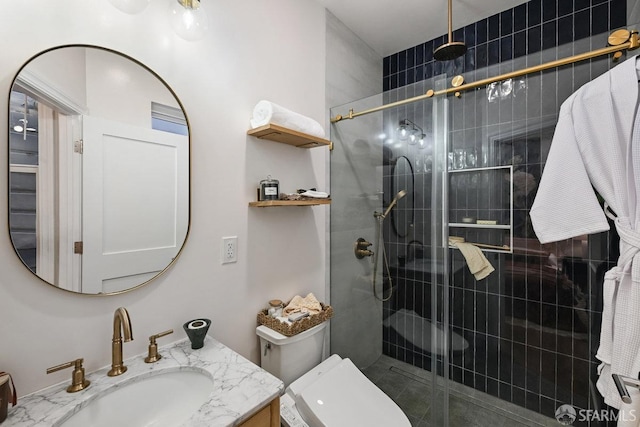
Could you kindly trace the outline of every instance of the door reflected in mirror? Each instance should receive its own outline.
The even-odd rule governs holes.
[[[9,103],[9,232],[16,253],[26,267],[45,282],[64,290],[86,294],[116,294],[141,286],[162,273],[173,263],[184,245],[189,230],[189,154],[190,144],[188,123],[180,102],[168,85],[147,67],[129,57],[105,48],[78,45],[53,48],[35,56],[22,67],[13,82]]]

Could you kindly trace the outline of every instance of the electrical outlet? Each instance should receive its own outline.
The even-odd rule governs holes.
[[[221,254],[222,264],[237,262],[237,236],[233,236],[229,237],[222,237],[222,252]]]

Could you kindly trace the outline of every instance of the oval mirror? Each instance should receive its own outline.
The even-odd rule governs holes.
[[[141,286],[160,274],[176,259],[187,237],[189,226],[189,127],[181,103],[166,83],[143,64],[115,51],[93,46],[74,45],[53,48],[34,56],[20,70],[12,84],[9,102],[9,232],[15,251],[26,267],[44,281],[60,289],[85,294],[116,294]]]
[[[399,199],[396,208],[391,211],[393,229],[399,237],[407,237],[414,222],[414,175],[413,168],[409,159],[405,156],[400,156],[395,161],[392,172],[392,187],[393,195],[397,195],[402,190],[406,191],[406,196]]]

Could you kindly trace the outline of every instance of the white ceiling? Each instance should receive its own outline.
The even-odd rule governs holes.
[[[325,7],[373,49],[383,57],[431,40],[448,32],[447,0],[315,0]],[[452,0],[453,30],[460,28],[526,2],[528,0]]]

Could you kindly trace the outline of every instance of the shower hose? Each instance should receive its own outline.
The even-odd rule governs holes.
[[[374,214],[377,222],[376,233],[376,248],[374,254],[374,263],[372,279],[372,288],[374,297],[381,302],[385,302],[391,299],[393,292],[393,286],[387,257],[382,236],[382,227],[384,220],[384,216],[380,215]],[[384,279],[382,282],[383,287],[382,290],[382,297],[378,296],[376,288],[376,280],[378,268],[379,251],[382,251],[383,257],[383,266],[386,270],[387,275],[389,282],[389,294],[385,299],[384,294]]]

